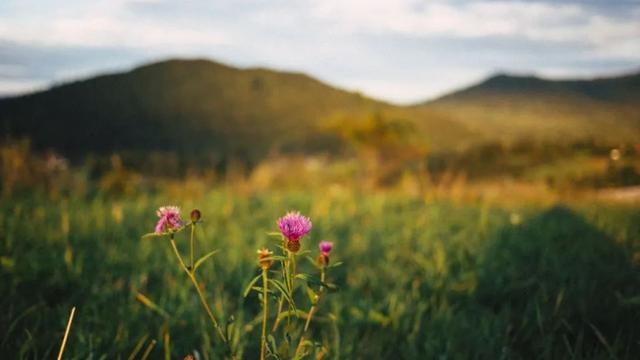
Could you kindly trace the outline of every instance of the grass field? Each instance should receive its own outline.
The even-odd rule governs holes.
[[[145,348],[153,340],[158,341],[148,357],[179,359],[196,350],[202,359],[216,359],[221,355],[219,343],[200,306],[198,298],[174,259],[167,239],[141,239],[142,234],[153,231],[156,207],[169,204],[179,205],[187,212],[195,206],[202,211],[204,223],[196,241],[199,252],[220,249],[213,261],[205,263],[198,271],[214,312],[226,323],[233,316],[233,347],[240,358],[258,358],[260,305],[254,293],[243,299],[244,286],[259,272],[256,262],[256,248],[275,245],[266,234],[277,229],[275,220],[292,208],[309,215],[315,224],[310,236],[303,240],[303,248],[315,250],[320,239],[336,243],[331,262],[342,261],[344,265],[330,269],[327,277],[340,288],[323,299],[311,329],[314,338],[328,349],[327,358],[550,359],[610,358],[633,359],[640,353],[640,278],[637,263],[640,259],[640,208],[594,205],[513,208],[485,203],[462,204],[430,201],[383,193],[360,195],[350,192],[289,192],[242,195],[217,189],[202,196],[175,197],[144,193],[118,200],[100,196],[51,201],[37,195],[0,199],[0,351],[16,359],[55,359],[71,307],[78,307],[65,352],[65,359],[128,359],[138,344]],[[186,250],[187,238],[180,233],[177,245]],[[304,293],[298,290],[299,303],[309,307]],[[299,265],[312,273],[310,263]]]

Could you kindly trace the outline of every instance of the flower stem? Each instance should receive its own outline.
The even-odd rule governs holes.
[[[170,242],[174,252],[179,261],[182,268],[186,273],[191,281],[197,292],[202,304],[210,319],[212,324],[217,331],[218,334],[223,343],[227,344],[227,340],[225,335],[218,323],[209,306],[206,298],[199,285],[194,273],[188,269],[181,256],[174,241],[172,233]]]
[[[310,323],[314,313],[317,308],[317,303],[319,302],[321,294],[322,294],[324,287],[321,285],[319,290],[317,299],[314,305],[311,307],[306,320],[305,325],[303,332],[303,334],[307,332]],[[321,283],[325,283],[325,272],[324,268],[322,269],[321,270],[321,277],[320,279]]]
[[[288,257],[289,261],[287,263],[287,274],[288,288],[289,294],[293,299],[293,278],[295,275],[295,254],[287,249]],[[291,316],[287,316],[287,327],[291,327]],[[290,303],[288,303],[288,311],[290,315],[293,309]]]
[[[290,282],[290,289],[292,295],[293,293],[293,281],[296,275],[297,270],[297,266],[295,256],[296,256],[295,253],[290,252],[291,262],[291,273],[289,274]]]
[[[194,246],[195,232],[195,228],[196,224],[192,222],[191,227],[190,246],[190,264],[189,269],[193,270],[194,266]]]
[[[281,314],[284,302],[284,296],[281,293],[275,320],[274,325],[272,329],[272,333],[276,331],[280,323],[280,314]],[[281,261],[282,278],[287,287],[289,285],[287,273],[288,274],[287,268],[288,270],[288,257]],[[288,255],[288,250],[286,250],[286,241],[283,236],[282,241],[282,247],[284,255]]]
[[[305,338],[307,332],[311,321],[314,314],[317,308],[318,303],[322,294],[324,287],[321,285],[318,291],[317,297],[315,303],[311,307],[307,315],[307,317],[303,331],[295,353],[296,357],[297,357],[302,348]],[[325,283],[325,269],[322,267],[320,279],[321,283]]]
[[[273,328],[272,327],[272,332],[275,332],[277,329],[280,322],[280,316],[284,302],[284,297],[281,295],[279,302],[278,308],[276,316],[276,320],[275,320]]]
[[[261,339],[261,354],[260,359],[265,360],[266,346],[266,332],[268,317],[268,269],[262,269],[263,291],[262,298],[263,302],[263,317]]]

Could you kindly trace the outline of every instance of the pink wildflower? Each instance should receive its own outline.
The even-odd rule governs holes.
[[[327,255],[329,255],[333,247],[333,243],[328,241],[323,241],[319,243],[319,248],[322,254]]]
[[[156,212],[159,219],[155,228],[155,233],[161,233],[165,232],[179,228],[183,225],[180,213],[180,209],[175,206],[166,206],[164,207],[160,207]]]
[[[280,218],[277,222],[280,230],[282,234],[286,239],[290,241],[297,242],[303,237],[309,233],[312,227],[312,224],[309,218],[302,215],[298,212],[289,212],[284,216]]]

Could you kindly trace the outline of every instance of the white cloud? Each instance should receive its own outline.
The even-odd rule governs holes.
[[[486,76],[486,72],[480,69],[440,68],[437,73],[426,72],[416,73],[414,77],[391,80],[375,78],[357,78],[336,79],[336,83],[340,83],[344,88],[356,91],[361,91],[366,95],[387,100],[397,104],[413,104],[427,100],[424,94],[429,94],[431,98],[443,95],[455,88],[467,87],[470,83],[480,81]]]
[[[124,0],[96,1],[93,6],[82,5],[65,7],[46,13],[41,13],[30,9],[35,15],[0,14],[0,39],[10,40],[16,42],[47,46],[125,47],[144,48],[165,47],[169,46],[181,48],[220,45],[228,43],[228,36],[221,31],[209,28],[202,29],[200,23],[184,24],[156,19],[135,18],[126,12],[126,7],[131,1]]]
[[[333,23],[346,31],[381,33],[395,32],[409,36],[478,38],[492,36],[504,36],[521,38],[530,40],[560,42],[577,42],[602,47],[615,46],[619,42],[640,38],[640,23],[637,18],[621,18],[601,15],[576,3],[563,4],[553,3],[506,1],[471,2],[466,3],[443,1],[424,2],[413,0],[361,0],[345,2],[340,0],[316,0],[312,8],[313,14],[317,17]],[[640,5],[629,10],[639,12]],[[640,49],[640,42],[636,42],[636,49]]]
[[[640,60],[640,3],[602,12],[580,1],[566,2],[441,0],[237,0],[228,2],[209,0],[64,0],[0,0],[0,41],[32,48],[56,49],[57,53],[69,50],[69,59],[58,55],[56,63],[44,65],[49,59],[39,58],[36,51],[21,57],[5,51],[6,59],[1,58],[0,81],[11,80],[0,84],[0,91],[5,88],[17,89],[16,79],[48,77],[49,81],[129,67],[143,61],[174,56],[206,56],[240,65],[259,65],[306,72],[335,84],[396,101],[411,101],[438,94],[477,79],[497,69],[548,74],[583,74],[627,68]],[[100,48],[111,55],[101,59]],[[18,63],[27,56],[29,65]]]
[[[21,94],[44,89],[47,87],[47,81],[42,79],[4,79],[0,78],[0,96],[17,94]]]

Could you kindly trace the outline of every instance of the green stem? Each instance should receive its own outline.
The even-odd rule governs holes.
[[[179,261],[181,266],[188,276],[196,290],[203,306],[205,309],[210,319],[212,324],[217,331],[220,338],[227,345],[227,340],[225,335],[218,323],[209,306],[205,295],[202,291],[194,274],[188,269],[181,256],[174,241],[172,233],[170,242],[174,252]]]
[[[289,261],[287,263],[287,278],[288,284],[287,282],[289,294],[293,298],[293,278],[295,270],[295,254],[287,249],[288,257]],[[291,316],[287,316],[287,327],[289,328],[291,325]],[[290,314],[293,309],[290,303],[288,303],[288,310]]]
[[[280,298],[278,308],[276,315],[276,319],[274,323],[274,325],[272,329],[272,332],[275,332],[277,329],[280,322],[280,316],[284,302],[284,296],[281,295]]]
[[[265,360],[266,340],[266,332],[268,317],[268,269],[263,269],[262,273],[263,285],[263,316],[262,328],[261,339],[261,354],[260,359]]]
[[[290,253],[291,259],[291,268],[290,279],[291,283],[290,284],[290,289],[292,295],[293,293],[293,282],[295,278],[297,270],[296,258],[294,257],[297,256],[293,253]]]
[[[195,228],[195,223],[192,223],[191,227],[190,246],[190,265],[189,269],[193,269],[194,267],[194,248]]]
[[[310,323],[315,312],[317,308],[317,305],[320,300],[324,287],[321,285],[318,291],[317,297],[315,303],[311,307],[307,315],[307,317],[303,331],[300,340],[296,349],[295,355],[297,358],[304,342],[306,333],[307,333]],[[321,283],[325,283],[325,269],[321,267],[321,275],[320,277]]]
[[[317,305],[319,301],[323,291],[324,287],[321,285],[319,290],[317,299],[314,305],[312,305],[308,314],[303,332],[303,334],[307,332],[310,323],[314,313],[317,308]],[[321,283],[325,283],[325,271],[323,267],[321,270]]]
[[[280,314],[281,314],[284,302],[284,295],[281,294],[280,297],[278,308],[276,315],[276,319],[272,328],[272,332],[276,331],[280,323]],[[287,273],[288,273],[287,268],[288,270],[288,263],[287,259],[283,259],[281,263],[282,276],[284,281],[287,286],[289,285]],[[286,240],[282,236],[282,247],[284,255],[288,254],[288,250],[286,250]]]

